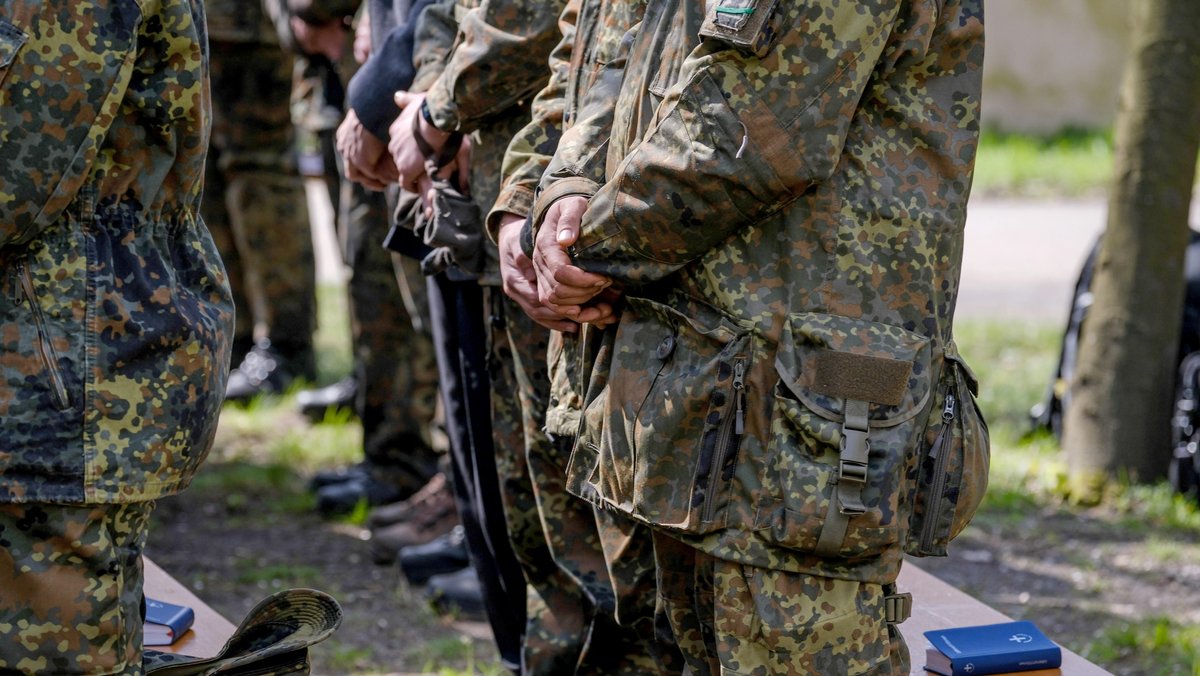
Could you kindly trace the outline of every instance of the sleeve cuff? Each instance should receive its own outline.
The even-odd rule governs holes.
[[[498,243],[498,232],[502,215],[508,213],[520,215],[527,215],[531,212],[534,198],[534,190],[526,185],[517,185],[510,188],[503,189],[494,204],[485,221],[485,228],[488,236],[494,243]]]
[[[540,227],[546,212],[556,201],[565,197],[574,195],[583,196],[589,199],[597,193],[600,187],[598,183],[585,177],[574,176],[558,179],[544,188],[540,189],[536,197],[532,212],[534,228]]]

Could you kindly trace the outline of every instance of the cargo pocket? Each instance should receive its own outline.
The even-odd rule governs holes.
[[[686,314],[664,304],[641,298],[629,298],[612,346],[613,363],[603,394],[589,399],[583,418],[580,440],[582,455],[595,457],[589,483],[602,502],[647,523],[687,533],[705,533],[723,527],[739,445],[745,429],[747,371],[751,363],[754,340],[749,331],[710,307],[694,304]]]
[[[930,339],[895,326],[822,313],[790,314],[783,331],[775,365],[778,374],[768,450],[764,458],[763,495],[754,524],[763,536],[776,544],[826,557],[848,558],[872,556],[900,542],[906,520],[902,517],[903,481],[921,433],[921,416],[930,398]]]
[[[933,411],[926,427],[911,504],[912,512],[905,552],[914,556],[946,556],[948,543],[966,527],[981,502],[987,487],[990,457],[989,434],[985,420],[976,402],[977,381],[963,360],[955,352],[947,351]]]

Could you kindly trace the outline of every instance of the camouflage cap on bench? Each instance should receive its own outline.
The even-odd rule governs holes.
[[[317,590],[299,588],[278,592],[258,603],[240,624],[218,655],[206,659],[147,650],[143,657],[144,673],[160,676],[205,676],[209,674],[252,674],[266,676],[279,676],[309,673],[308,648],[330,636],[341,625],[342,609],[332,596]]]

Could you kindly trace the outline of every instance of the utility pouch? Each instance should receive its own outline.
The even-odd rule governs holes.
[[[931,346],[928,338],[893,325],[830,314],[809,312],[789,314],[781,336],[775,364],[778,376],[773,405],[771,432],[762,470],[763,489],[754,526],[774,544],[827,558],[848,559],[877,556],[901,541],[907,521],[904,517],[905,480],[923,429],[921,413],[929,409]]]
[[[574,492],[598,496],[600,502],[644,522],[664,528],[698,535],[724,527],[731,479],[738,460],[739,443],[746,430],[748,371],[752,365],[754,339],[750,331],[708,306],[693,302],[686,312],[647,298],[629,297],[610,350],[619,368],[610,369],[602,393],[589,392],[581,423],[580,438],[568,472],[568,482],[576,485]],[[580,464],[591,473],[579,488]]]
[[[989,434],[985,420],[976,403],[977,381],[963,360],[954,352],[952,344],[945,357],[937,395],[925,432],[914,491],[911,501],[912,512],[905,552],[914,556],[946,556],[948,543],[966,527],[986,492],[990,458]]]

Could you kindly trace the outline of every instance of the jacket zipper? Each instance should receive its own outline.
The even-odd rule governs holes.
[[[945,485],[947,480],[946,468],[949,458],[947,447],[952,436],[952,424],[956,411],[956,399],[953,393],[947,393],[942,413],[943,425],[929,453],[929,457],[935,463],[932,489],[923,524],[920,545],[921,550],[926,550],[931,547],[938,515],[944,497]]]
[[[18,265],[21,286],[25,297],[29,304],[38,336],[38,349],[44,368],[49,375],[54,393],[56,406],[60,410],[68,410],[71,405],[67,390],[60,370],[58,356],[49,338],[44,314],[41,306],[37,301],[34,291],[32,276],[27,266],[23,263]]]
[[[745,400],[745,360],[739,359],[734,362],[733,386],[734,416],[725,416],[717,448],[717,454],[709,468],[708,480],[706,488],[704,508],[701,517],[702,523],[712,520],[716,504],[716,491],[719,481],[723,479],[724,466],[728,460],[736,457],[738,443],[744,432]]]

